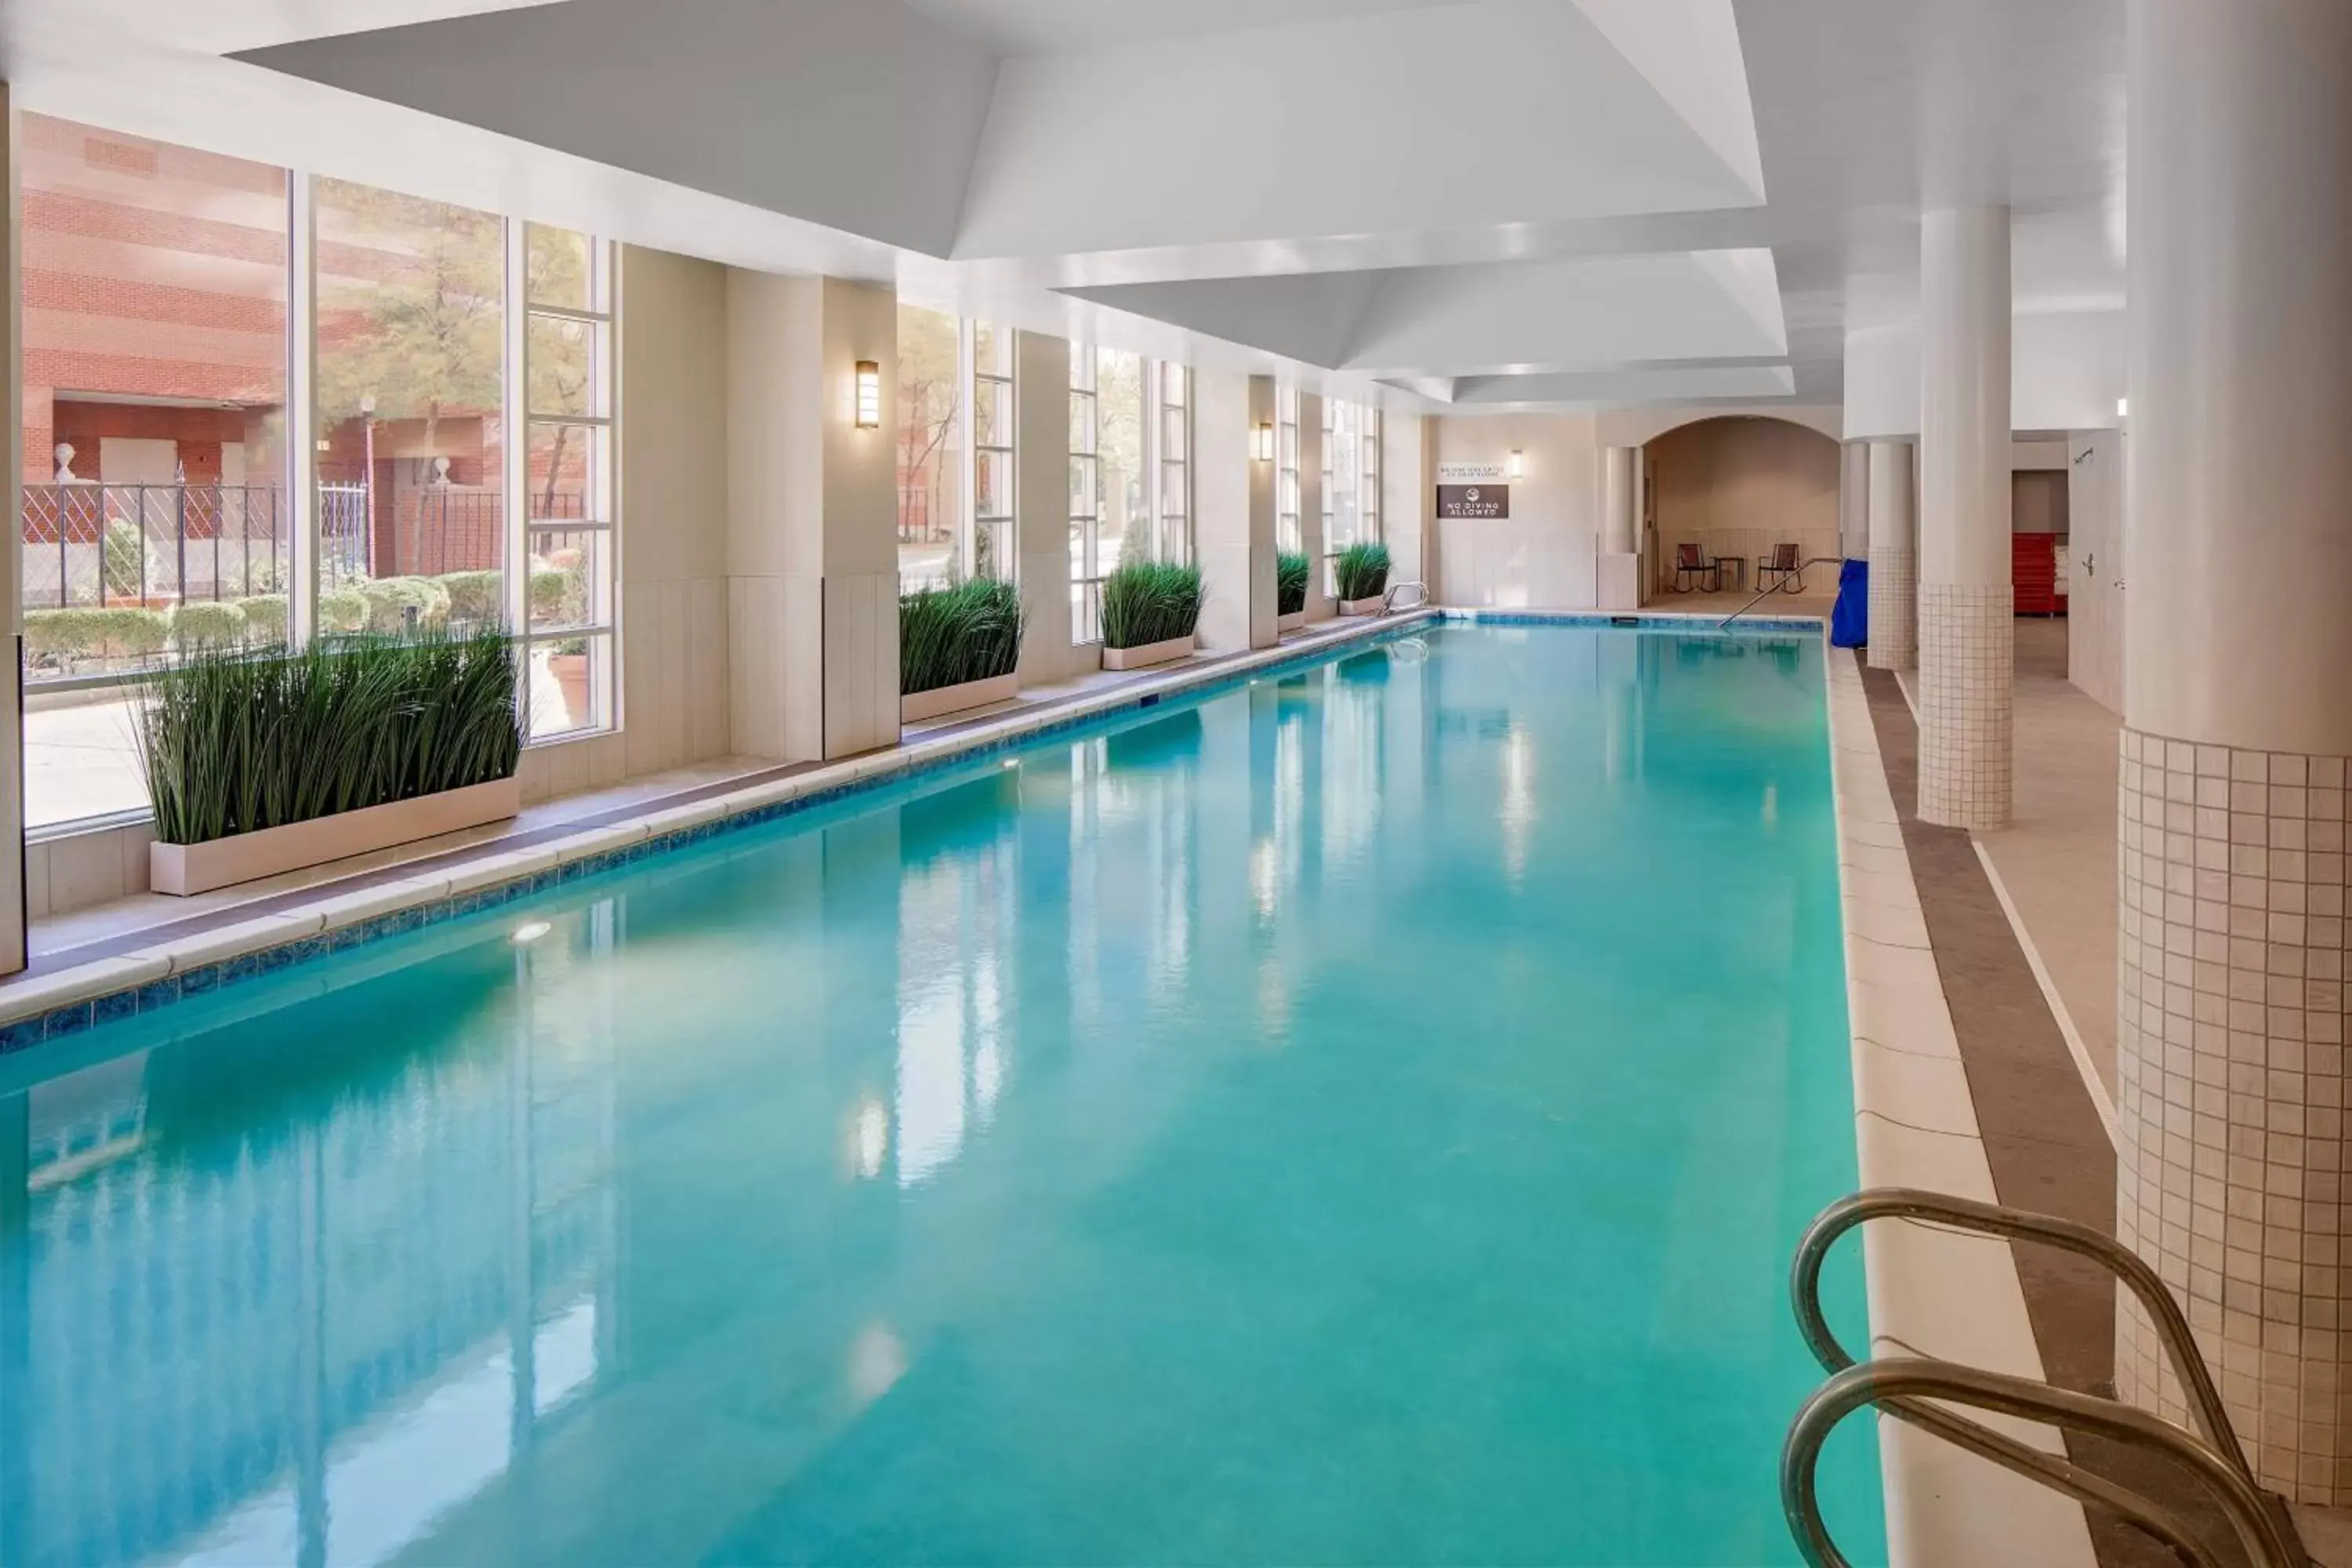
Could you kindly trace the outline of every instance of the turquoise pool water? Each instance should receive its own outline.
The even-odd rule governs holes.
[[[1459,1563],[1759,1564],[1793,1562],[1774,1487],[1785,1423],[1817,1378],[1789,1321],[1785,1266],[1804,1220],[1854,1183],[1822,652],[1811,638],[1450,626],[964,767],[92,1031],[0,1063],[0,1563],[12,1564]],[[1832,1452],[1825,1488],[1850,1551],[1880,1537],[1874,1447],[1858,1422]],[[1832,1281],[1850,1341],[1860,1316],[1857,1270]]]

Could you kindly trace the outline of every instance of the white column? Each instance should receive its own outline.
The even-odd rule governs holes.
[[[2128,15],[2130,409],[2126,494],[2129,580],[2125,604],[2118,1036],[2119,1231],[2181,1296],[2262,1484],[2308,1504],[2352,1504],[2352,1256],[2346,1255],[2346,899],[2347,774],[2352,729],[2352,8],[2336,0],[2132,0]],[[2141,1405],[2180,1411],[2148,1325],[2133,1310],[2119,1322],[2117,1388]]]
[[[1867,560],[1870,552],[1870,444],[1858,441],[1843,445],[1841,494],[1841,549],[1844,560]]]
[[[1202,367],[1194,370],[1195,426],[1194,436],[1195,538],[1206,595],[1199,632],[1203,648],[1231,650],[1269,647],[1277,644],[1276,462],[1256,457],[1257,432],[1263,425],[1271,442],[1277,416],[1276,383],[1271,376],[1248,376]]]
[[[0,858],[0,974],[20,973],[27,964],[27,934],[24,914],[24,856],[22,600],[21,454],[12,448],[6,456],[5,483],[0,483],[0,514],[9,520],[0,565],[6,589],[0,611],[0,658],[13,677],[0,705],[0,830],[12,848]],[[20,250],[13,194],[17,187],[14,115],[8,83],[0,82],[0,173],[5,173],[6,199],[0,199],[0,364],[8,367],[0,405],[16,446],[22,442],[21,378],[13,371],[19,359],[18,325],[21,319]]]
[[[1918,559],[1914,448],[1908,442],[1874,441],[1867,444],[1869,479],[1868,513],[1870,582],[1867,660],[1872,668],[1896,671],[1915,669],[1917,660]]]
[[[1601,491],[1600,547],[1597,575],[1600,609],[1627,611],[1639,608],[1641,601],[1640,562],[1638,552],[1638,484],[1641,447],[1617,446],[1602,448],[1601,468]]]
[[[1018,673],[1023,685],[1055,684],[1099,668],[1100,646],[1074,647],[1073,575],[1070,558],[1071,350],[1066,339],[1021,331],[1014,339],[1015,466],[1014,545],[1026,623]]]
[[[1432,603],[1436,599],[1425,548],[1433,470],[1427,463],[1431,421],[1421,416],[1390,412],[1381,416],[1382,444],[1380,469],[1381,488],[1381,510],[1384,536],[1393,557],[1391,583],[1421,582],[1428,585]]]
[[[1971,829],[1999,829],[2011,820],[2014,637],[2011,552],[2011,220],[2007,208],[1978,207],[1927,213],[1922,219],[1922,428],[1919,456],[1919,713],[1918,813],[1927,822]]]
[[[730,727],[737,752],[790,761],[832,759],[897,743],[899,734],[895,460],[890,405],[896,395],[896,295],[890,287],[824,278],[787,277],[738,268],[728,279]],[[884,401],[879,429],[856,426],[856,367],[861,360],[878,364]]]

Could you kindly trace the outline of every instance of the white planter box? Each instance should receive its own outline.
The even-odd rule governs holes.
[[[1102,655],[1103,668],[1109,670],[1127,670],[1188,657],[1194,649],[1195,637],[1189,636],[1130,648],[1104,647]]]
[[[1305,626],[1307,619],[1306,611],[1302,611],[1277,616],[1277,632],[1287,632],[1298,629]]]
[[[901,708],[903,723],[914,723],[953,713],[1011,700],[1018,695],[1018,675],[1009,673],[1003,676],[902,696]]]
[[[194,845],[150,844],[150,887],[156,893],[188,896],[513,817],[521,809],[520,778],[511,778]]]
[[[1343,600],[1339,603],[1339,614],[1343,616],[1361,616],[1376,615],[1383,611],[1385,601],[1383,596],[1367,599],[1349,601]]]

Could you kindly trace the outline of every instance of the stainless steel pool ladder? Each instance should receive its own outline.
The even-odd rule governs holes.
[[[1799,1246],[1790,1288],[1801,1332],[1831,1379],[1800,1409],[1784,1448],[1780,1479],[1784,1511],[1797,1544],[1812,1568],[1851,1568],[1827,1531],[1818,1503],[1815,1471],[1822,1444],[1843,1418],[1865,1405],[2083,1502],[2098,1504],[2149,1534],[2194,1568],[2221,1568],[2221,1563],[2175,1512],[2141,1494],[1953,1411],[1954,1405],[2021,1418],[2158,1453],[2199,1478],[2229,1518],[2254,1568],[2305,1568],[2308,1562],[2276,1501],[2262,1491],[2233,1435],[2219,1392],[2170,1290],[2139,1257],[2111,1237],[2074,1222],[1922,1191],[1882,1188],[1843,1199],[1816,1219]],[[1819,1301],[1820,1276],[1830,1247],[1850,1229],[1883,1218],[1899,1218],[2056,1247],[2095,1261],[2130,1289],[2157,1328],[2196,1415],[2201,1436],[2117,1401],[2053,1388],[2043,1383],[1919,1356],[1855,1363],[1832,1333]]]
[[[1397,595],[1408,590],[1417,591],[1420,595],[1419,603],[1408,608],[1424,608],[1430,602],[1429,590],[1424,583],[1416,581],[1391,584],[1383,596],[1381,614],[1385,615],[1392,613],[1399,607],[1396,603]]]
[[[1718,629],[1727,629],[1741,616],[1752,610],[1766,598],[1775,594],[1791,590],[1787,589],[1788,577],[1769,587],[1761,589],[1748,603],[1719,624]],[[1843,568],[1843,557],[1832,558],[1812,558],[1800,563],[1795,580],[1801,588],[1801,573],[1818,565],[1834,565]]]

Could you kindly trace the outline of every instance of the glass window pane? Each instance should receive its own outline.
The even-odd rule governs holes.
[[[1095,458],[1080,455],[1073,458],[1070,467],[1070,513],[1073,518],[1094,518],[1097,514],[1097,463]]]
[[[532,223],[527,226],[526,275],[528,302],[581,310],[604,310],[596,272],[594,246],[587,235]]]
[[[528,650],[529,687],[527,704],[530,739],[534,742],[602,728],[609,722],[614,664],[612,637],[598,636],[531,642]]]
[[[527,516],[531,521],[611,521],[604,477],[607,432],[601,427],[541,422],[530,426],[528,455]]]
[[[1074,391],[1089,392],[1095,389],[1097,371],[1095,352],[1091,345],[1074,342],[1069,344],[1070,368],[1070,384]]]
[[[1012,453],[982,451],[976,463],[976,513],[982,519],[1003,519],[1011,517],[1013,496]]]
[[[1074,454],[1092,455],[1098,449],[1097,412],[1097,397],[1089,394],[1073,393],[1070,399],[1069,419],[1071,437],[1071,449]]]
[[[973,327],[974,342],[974,374],[1010,379],[1013,374],[1013,333],[1012,330],[997,327],[986,322],[976,322]]]
[[[903,304],[898,312],[897,472],[899,567],[903,589],[945,585],[958,572],[958,547],[967,479],[962,449],[959,324],[957,318]],[[1003,388],[985,384],[981,403],[987,409]],[[982,418],[982,439],[990,436],[990,421]]]
[[[528,411],[534,416],[601,416],[603,344],[607,328],[601,323],[534,314],[526,322],[526,351],[529,372]]]
[[[976,440],[980,447],[1010,447],[1013,443],[1013,389],[1010,384],[982,379],[974,384]]]
[[[279,169],[30,112],[17,121],[22,226],[20,602],[26,613],[25,792],[28,822],[42,826],[143,807],[147,802],[130,724],[132,695],[43,702],[37,689],[47,679],[133,671],[181,647],[234,638],[264,647],[283,640],[294,513],[286,492],[287,342],[290,285],[287,174]]]
[[[503,567],[502,432],[504,225],[494,215],[322,177],[315,185],[318,239],[316,387],[321,563],[323,628],[389,623],[417,594],[370,594],[362,586],[375,580],[497,571]]]
[[[530,534],[530,574],[528,587],[528,627],[533,634],[609,623],[609,533],[602,530],[532,529]]]
[[[1146,413],[1145,365],[1140,356],[1118,351],[1104,351],[1099,354],[1100,378],[1097,414],[1099,469],[1097,483],[1098,551],[1106,574],[1122,559],[1149,554],[1148,519],[1143,458]]]

